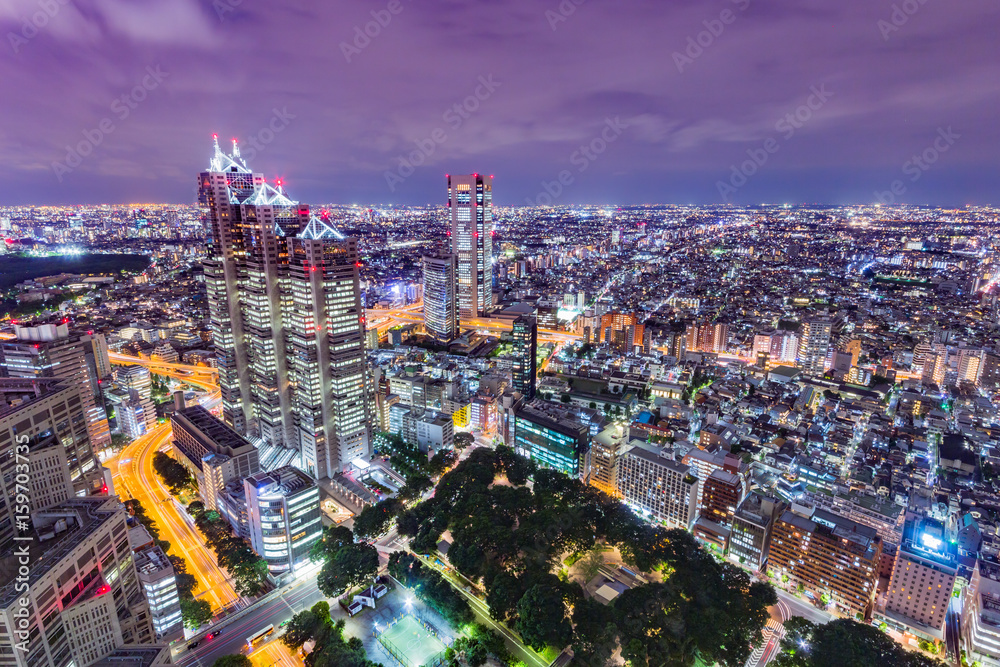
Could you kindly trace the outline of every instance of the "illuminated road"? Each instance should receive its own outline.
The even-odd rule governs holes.
[[[401,324],[422,324],[424,320],[422,312],[414,312],[410,306],[405,309],[382,310],[378,309],[369,309],[366,316],[370,325],[374,325],[379,331]],[[470,329],[495,335],[512,330],[512,321],[496,318],[474,318],[459,322],[462,329]],[[560,343],[574,342],[582,339],[582,335],[561,331],[538,328],[538,342],[543,343],[549,342]]]
[[[119,365],[141,365],[160,375],[165,375],[210,388],[217,386],[218,370],[210,367],[143,359],[138,357],[109,352],[109,359],[112,364]]]
[[[113,365],[141,365],[148,368],[154,373],[163,377],[171,378],[210,391],[209,395],[202,400],[201,404],[211,411],[221,400],[221,392],[218,387],[218,373],[216,369],[205,367],[145,360],[135,357],[113,353],[109,353],[109,359]]]
[[[260,604],[244,616],[224,625],[221,636],[203,642],[192,651],[184,648],[174,655],[174,664],[180,667],[210,667],[218,657],[240,653],[246,645],[246,638],[270,624],[276,628],[268,643],[260,645],[250,657],[252,662],[258,667],[267,667],[277,661],[281,667],[300,667],[302,662],[282,646],[278,646],[281,623],[288,620],[296,613],[310,608],[318,602],[326,599],[318,588],[315,573],[282,589],[280,596]]]
[[[137,499],[160,531],[160,537],[170,543],[172,554],[182,557],[187,562],[187,569],[198,581],[193,594],[212,603],[214,611],[218,611],[228,605],[237,602],[239,598],[223,571],[217,565],[213,554],[202,541],[190,518],[171,497],[154,472],[152,464],[153,455],[157,450],[167,447],[171,436],[171,426],[167,423],[158,426],[126,447],[118,458],[116,488],[121,496]]]
[[[271,641],[262,645],[248,656],[254,667],[302,667],[303,661],[296,655],[281,641]]]
[[[138,499],[160,531],[162,538],[171,543],[171,553],[184,557],[188,570],[198,581],[194,594],[212,603],[214,612],[240,600],[224,572],[219,568],[211,551],[204,544],[192,520],[172,498],[153,470],[152,460],[156,451],[167,448],[172,434],[170,424],[166,423],[157,426],[150,432],[131,443],[109,465],[115,476],[115,487],[121,495]],[[148,366],[158,374],[178,379],[211,391],[207,408],[219,400],[215,369],[160,362],[150,362],[134,357],[110,353],[109,357],[114,364],[138,364]]]

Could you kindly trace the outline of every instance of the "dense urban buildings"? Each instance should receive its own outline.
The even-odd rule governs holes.
[[[64,494],[70,459],[91,439],[81,402],[72,440],[47,436],[31,452],[39,503],[62,503],[80,494],[133,490],[135,468],[126,465],[123,487],[101,468],[129,440],[162,448],[191,472],[206,508],[263,558],[274,586],[315,576],[302,555],[321,527],[399,494],[414,473],[396,452],[401,446],[417,463],[457,447],[461,460],[483,447],[508,446],[544,468],[559,471],[610,494],[650,525],[687,530],[703,548],[775,585],[786,604],[813,607],[815,618],[860,618],[912,650],[964,651],[985,665],[995,655],[990,566],[1000,549],[992,512],[1000,460],[997,419],[998,260],[988,211],[857,207],[554,207],[547,209],[493,207],[492,308],[459,318],[457,260],[443,254],[454,211],[447,208],[328,207],[302,217],[307,227],[295,231],[299,205],[269,237],[278,260],[260,256],[235,286],[248,357],[247,376],[262,380],[250,393],[250,415],[274,434],[291,424],[292,443],[276,443],[224,421],[226,400],[227,360],[216,357],[213,301],[215,258],[203,248],[177,244],[144,270],[91,284],[79,276],[37,277],[14,288],[25,299],[92,284],[55,313],[41,309],[15,326],[45,331],[66,319],[67,339],[82,342],[73,367],[97,382],[94,405],[105,405],[113,446],[94,452],[92,485]],[[9,381],[14,393],[2,420],[13,437],[25,415],[62,434],[60,401],[71,401],[79,390],[41,372]],[[154,635],[173,637],[178,600],[170,589],[171,571],[151,544],[131,544]],[[333,442],[353,422],[370,426],[378,456],[360,455],[325,473],[307,468],[317,442]],[[224,209],[242,239],[254,240],[266,203]],[[264,327],[272,285],[249,272],[266,270],[277,276],[280,335]],[[355,386],[370,397],[363,420],[346,397]],[[269,391],[282,351],[288,395]],[[8,324],[2,344],[36,358]],[[340,339],[331,330],[337,311],[348,329]],[[203,234],[208,238],[213,213],[206,207]],[[624,574],[614,587],[636,584]],[[337,394],[339,369],[348,380]]]

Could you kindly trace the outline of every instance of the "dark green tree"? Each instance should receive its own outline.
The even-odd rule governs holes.
[[[327,597],[339,597],[354,588],[373,580],[379,568],[378,552],[372,545],[365,543],[356,543],[351,530],[341,526],[333,526],[325,528],[323,538],[312,547],[311,555],[314,560],[322,560],[324,563],[318,577],[319,588]]]
[[[576,659],[585,665],[593,667],[603,667],[610,659],[616,648],[618,635],[615,615],[612,609],[592,598],[578,601],[573,609],[572,620],[574,625],[573,636],[573,651]]]
[[[212,667],[252,667],[252,663],[247,656],[240,654],[234,655],[225,655],[215,660]]]
[[[213,617],[211,606],[208,602],[203,600],[183,599],[180,601],[182,621],[185,627],[193,630],[198,628],[208,622]]]
[[[514,627],[526,644],[539,652],[549,645],[561,650],[573,640],[573,629],[566,615],[566,606],[564,600],[564,592],[561,587],[550,584],[537,584],[528,589],[517,605],[518,619]]]
[[[776,667],[866,667],[870,665],[890,665],[902,667],[944,667],[943,663],[919,653],[908,651],[875,627],[847,619],[837,619],[826,624],[818,625],[801,618],[793,618],[785,623],[786,635],[782,638],[780,652],[772,664]]]
[[[403,501],[414,501],[433,486],[433,482],[427,474],[421,472],[417,472],[406,478],[406,483],[400,490],[398,494],[399,499]]]
[[[403,508],[403,504],[399,499],[389,498],[373,505],[366,506],[358,516],[354,519],[353,528],[354,535],[363,540],[372,540],[386,532],[396,516]]]
[[[153,466],[154,470],[168,488],[172,494],[176,495],[193,486],[194,479],[186,468],[164,452],[158,451],[153,455]]]

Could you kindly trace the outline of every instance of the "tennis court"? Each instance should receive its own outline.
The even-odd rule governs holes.
[[[406,667],[435,667],[443,662],[446,646],[435,634],[414,617],[407,615],[397,621],[378,636],[379,641],[393,657],[400,661]]]

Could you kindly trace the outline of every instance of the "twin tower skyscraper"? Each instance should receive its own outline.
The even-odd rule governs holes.
[[[317,478],[331,477],[354,466],[365,467],[371,456],[372,390],[365,349],[365,313],[360,294],[360,266],[357,240],[343,235],[327,219],[287,196],[278,180],[273,186],[246,165],[234,140],[231,155],[221,150],[216,139],[209,169],[199,175],[199,201],[208,208],[210,235],[204,268],[210,319],[218,365],[223,421],[261,447],[294,450],[297,467]],[[429,300],[442,302],[441,327],[457,331],[457,317],[476,317],[492,309],[492,176],[449,176],[453,255],[444,268],[451,276]]]
[[[371,390],[365,351],[365,314],[360,293],[360,268],[357,239],[345,237],[329,221],[286,195],[279,180],[273,187],[244,163],[234,140],[232,154],[223,153],[216,141],[209,169],[199,175],[199,201],[208,208],[210,236],[204,268],[210,318],[217,358],[224,422],[259,445],[297,451],[297,467],[317,478],[330,477],[351,467],[353,462],[367,464],[371,453]]]

